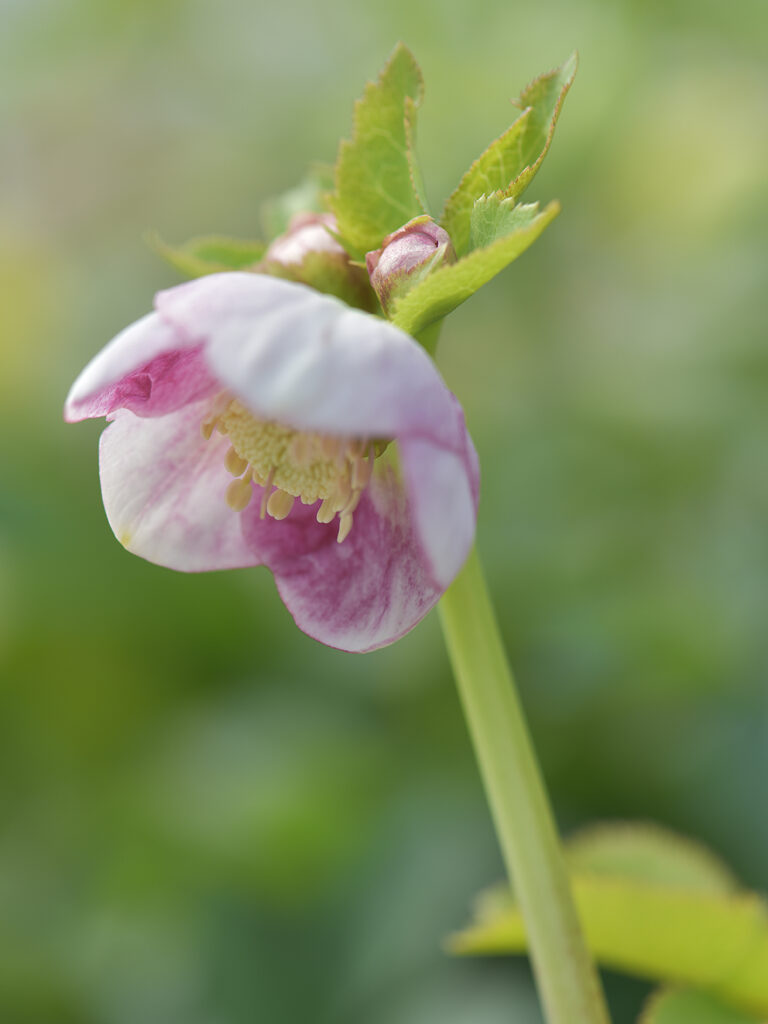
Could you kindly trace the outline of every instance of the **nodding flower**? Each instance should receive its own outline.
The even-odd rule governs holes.
[[[100,440],[100,476],[106,515],[116,536],[128,550],[158,564],[186,572],[266,565],[273,572],[280,595],[300,628],[323,643],[349,651],[365,651],[390,643],[412,628],[437,601],[463,564],[474,538],[479,486],[478,462],[459,404],[425,351],[408,335],[381,319],[301,284],[258,273],[233,272],[210,275],[157,294],[154,311],[123,330],[81,371],[66,400],[65,417],[70,421],[105,416],[110,422]]]

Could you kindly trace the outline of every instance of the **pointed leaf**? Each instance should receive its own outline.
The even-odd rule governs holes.
[[[462,255],[470,248],[470,220],[475,200],[482,195],[499,192],[501,198],[519,198],[539,168],[549,148],[562,103],[575,75],[578,57],[574,53],[561,67],[536,79],[527,86],[516,103],[525,109],[520,116],[472,165],[446,203],[440,223],[451,235],[457,254]]]
[[[637,1024],[760,1024],[761,1018],[746,1014],[718,1001],[705,993],[687,989],[677,990],[664,989],[651,996]]]
[[[486,247],[475,249],[456,263],[444,266],[423,280],[397,302],[392,319],[396,326],[413,335],[419,334],[427,326],[444,316],[463,302],[527,249],[559,212],[559,204],[552,203],[539,213],[537,204],[518,207],[517,211],[492,212],[488,219],[497,227],[480,226],[477,230],[492,241]],[[496,230],[509,233],[494,234]]]
[[[405,123],[406,151],[411,182],[414,192],[423,211],[429,214],[429,209],[421,169],[416,157],[416,116],[418,103],[408,95],[405,100]]]
[[[265,242],[235,239],[222,236],[205,236],[194,238],[178,246],[172,246],[166,243],[155,233],[146,237],[149,245],[181,273],[194,278],[225,271],[250,269],[262,258],[266,249]]]
[[[749,1013],[768,1015],[768,905],[758,894],[732,888],[732,881],[716,860],[707,860],[698,847],[689,847],[685,840],[671,840],[667,833],[653,838],[642,829],[634,852],[627,836],[607,828],[601,840],[597,833],[575,840],[571,861],[573,894],[590,950],[602,964],[643,977],[706,989],[715,997]],[[480,896],[473,925],[451,939],[451,948],[458,953],[522,952],[526,945],[524,924],[516,903],[507,887],[498,887]]]
[[[330,201],[338,222],[340,234],[351,251],[358,256],[379,247],[383,237],[424,211],[412,179],[413,156],[409,152],[409,140],[406,133],[406,114],[409,119],[412,134],[415,108],[421,101],[423,86],[421,72],[409,50],[399,43],[375,84],[370,82],[355,107],[353,139],[342,141],[336,166],[336,190]]]
[[[498,240],[529,226],[534,222],[539,213],[539,204],[517,204],[511,199],[501,199],[497,193],[490,196],[482,196],[477,199],[473,207],[470,224],[471,254],[477,249],[488,247]]]

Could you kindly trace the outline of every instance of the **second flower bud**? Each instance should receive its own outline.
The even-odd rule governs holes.
[[[366,263],[371,283],[377,294],[385,313],[389,314],[395,300],[401,297],[424,278],[441,266],[455,262],[456,257],[449,234],[426,214],[413,219],[395,232],[385,237],[380,248],[366,254]]]

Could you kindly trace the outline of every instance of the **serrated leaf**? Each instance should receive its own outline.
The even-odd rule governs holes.
[[[470,221],[475,200],[482,195],[499,194],[500,198],[519,198],[538,170],[549,148],[563,101],[576,73],[577,57],[574,53],[561,67],[539,77],[528,85],[516,103],[525,109],[510,128],[491,144],[466,172],[457,188],[447,201],[440,222],[451,236],[457,254],[462,255],[470,248]]]
[[[270,240],[286,231],[293,216],[304,213],[322,213],[328,210],[328,193],[333,188],[334,172],[332,167],[324,164],[316,164],[311,167],[303,180],[295,187],[264,203],[261,210],[261,217],[265,233]]]
[[[638,1024],[760,1024],[761,1018],[745,1014],[717,1000],[705,993],[687,989],[675,990],[665,989],[652,995],[639,1019]]]
[[[462,303],[527,249],[560,211],[559,203],[552,203],[539,213],[537,204],[521,207],[519,217],[508,233],[498,238],[486,247],[475,249],[456,263],[442,267],[427,277],[397,301],[392,319],[395,325],[412,335],[418,334]]]
[[[415,159],[409,148],[409,138],[406,131],[406,115],[409,119],[411,139],[415,109],[421,102],[423,87],[421,72],[409,50],[399,43],[375,83],[369,83],[355,107],[353,139],[341,142],[335,173],[336,190],[330,201],[343,241],[358,257],[380,246],[382,238],[424,211],[412,178]]]
[[[482,196],[476,200],[472,212],[470,224],[471,250],[488,247],[496,241],[530,225],[535,219],[538,213],[538,204],[517,204],[511,199],[501,199],[497,194],[489,196]]]
[[[264,242],[235,239],[222,236],[205,236],[194,238],[178,246],[172,246],[163,241],[156,233],[147,237],[148,243],[168,262],[183,274],[193,278],[204,276],[213,273],[235,270],[250,269],[263,257],[266,247]]]
[[[768,904],[758,894],[733,888],[716,861],[706,866],[699,849],[693,855],[685,840],[671,842],[668,834],[660,840],[643,835],[633,855],[627,839],[609,831],[575,842],[571,873],[574,898],[590,950],[598,961],[617,970],[659,981],[705,989],[715,997],[749,1013],[768,1014]],[[523,952],[527,946],[521,913],[507,887],[497,887],[480,896],[473,925],[452,938],[450,948],[459,953]]]
[[[372,313],[380,308],[376,294],[371,286],[367,272],[362,268],[351,266],[343,255],[325,251],[308,252],[300,264],[285,264],[265,259],[254,268],[259,272],[307,285],[318,291],[338,297],[349,305]]]
[[[429,213],[429,210],[424,183],[420,166],[416,157],[416,115],[418,103],[409,96],[405,100],[405,118],[404,123],[405,127],[406,149],[411,183],[415,194],[423,212]]]

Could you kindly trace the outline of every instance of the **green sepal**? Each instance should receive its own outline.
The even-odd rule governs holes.
[[[599,962],[615,969],[662,982],[704,989],[721,1001],[749,1013],[768,1014],[768,903],[757,894],[736,887],[730,872],[701,847],[671,833],[642,826],[603,827],[591,835],[588,846],[581,839],[565,847],[574,897],[590,951]],[[518,906],[507,887],[497,887],[480,895],[473,925],[449,939],[450,949],[457,953],[520,953],[526,949],[525,929]]]
[[[333,187],[334,173],[332,166],[318,163],[312,165],[303,180],[296,186],[277,196],[266,201],[261,207],[261,218],[266,237],[272,239],[286,232],[293,216],[304,213],[322,213],[328,211],[328,194]]]
[[[446,315],[477,291],[529,247],[560,211],[558,202],[551,203],[542,211],[538,211],[538,204],[522,205],[513,209],[497,198],[482,197],[477,229],[482,236],[491,239],[488,245],[475,249],[453,264],[443,266],[422,281],[395,303],[392,321],[408,334],[417,335],[432,323]]]
[[[650,997],[637,1024],[759,1024],[764,1018],[748,1015],[721,1002],[703,992],[687,989],[661,989]]]
[[[423,82],[420,70],[410,51],[399,43],[376,82],[368,84],[361,99],[355,105],[353,138],[341,142],[335,172],[335,191],[330,200],[331,209],[335,213],[341,238],[352,255],[360,259],[368,251],[378,248],[382,239],[424,211],[418,192],[420,179],[412,149],[415,111],[423,96]]]
[[[220,236],[203,236],[194,238],[178,246],[172,246],[163,241],[158,234],[153,233],[146,236],[147,243],[162,257],[184,275],[195,278],[214,273],[236,270],[250,270],[262,258],[266,249],[266,244],[260,241],[243,240]]]
[[[574,53],[561,67],[538,77],[526,87],[516,104],[524,109],[513,125],[489,146],[467,171],[456,189],[446,202],[440,222],[451,236],[457,255],[462,256],[471,247],[470,222],[475,201],[482,195],[498,194],[500,198],[519,198],[538,170],[549,148],[563,101],[576,73],[578,56]]]
[[[379,311],[379,300],[370,284],[367,272],[364,268],[352,266],[342,254],[323,251],[308,252],[299,264],[285,264],[269,260],[265,260],[255,266],[257,272],[308,285],[318,291],[335,296],[351,306],[370,312]]]

